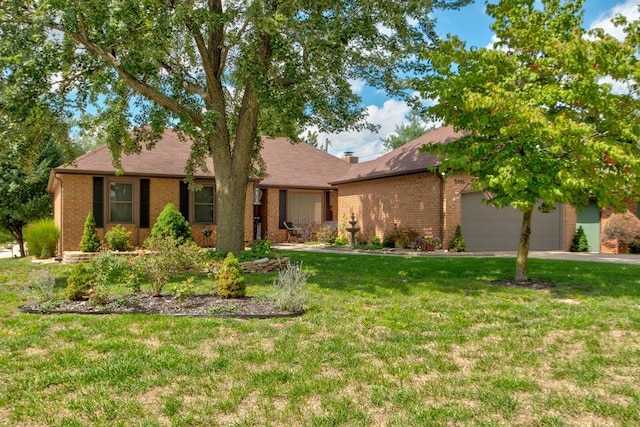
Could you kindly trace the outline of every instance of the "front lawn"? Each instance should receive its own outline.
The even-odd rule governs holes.
[[[45,268],[56,274],[62,287],[69,266],[32,266],[29,259],[0,259],[0,425],[129,425],[152,426],[175,425],[301,425],[320,426],[385,425],[406,426],[445,425],[639,425],[640,415],[640,266],[537,260],[530,260],[530,275],[536,279],[556,281],[556,288],[536,290],[490,285],[490,280],[513,277],[514,259],[454,257],[406,257],[292,252],[285,254],[311,271],[309,313],[297,318],[258,320],[165,317],[152,315],[31,315],[18,313],[17,307],[24,299],[19,290],[32,269]],[[248,295],[266,295],[275,275],[248,275]]]

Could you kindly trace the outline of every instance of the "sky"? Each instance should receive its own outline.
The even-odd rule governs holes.
[[[361,96],[369,116],[369,122],[381,127],[377,133],[366,131],[335,134],[319,133],[318,142],[322,148],[328,138],[330,142],[329,153],[340,156],[347,151],[351,151],[360,158],[360,162],[373,160],[387,152],[383,146],[381,139],[394,132],[395,126],[405,121],[409,108],[403,101],[390,98],[380,91],[366,86],[360,82],[352,82],[352,89]],[[460,10],[434,12],[437,32],[442,37],[452,33],[467,42],[467,46],[485,47],[490,46],[495,39],[490,27],[491,19],[485,14],[485,0],[476,0]],[[620,36],[622,32],[611,24],[610,19],[618,14],[626,16],[630,19],[639,18],[638,10],[639,0],[584,0],[584,24],[586,28],[602,28],[612,35]]]

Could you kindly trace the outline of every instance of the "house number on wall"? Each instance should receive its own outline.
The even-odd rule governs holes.
[[[457,184],[464,184],[467,182],[463,179],[456,179],[458,178],[454,179],[454,183]]]

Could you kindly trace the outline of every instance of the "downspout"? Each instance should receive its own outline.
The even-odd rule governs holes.
[[[64,210],[63,206],[64,204],[63,185],[63,181],[54,171],[54,179],[60,182],[60,220],[61,218],[60,225],[60,237],[58,245],[59,252],[59,256],[62,257],[63,253],[64,243],[63,245],[64,237],[63,226],[64,222],[62,216]],[[54,201],[54,218],[55,216],[55,199]],[[54,197],[55,193],[49,193]]]
[[[440,237],[444,249],[445,244],[444,240],[445,222],[445,190],[444,192],[445,181],[444,174],[440,173],[439,169],[436,170],[436,174],[440,179]]]

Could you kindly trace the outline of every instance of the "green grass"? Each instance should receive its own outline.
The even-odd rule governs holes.
[[[143,315],[26,315],[16,311],[21,301],[20,288],[34,268],[48,268],[58,276],[61,288],[69,266],[34,266],[22,259],[0,260],[0,425],[50,425],[57,426],[115,425],[356,426],[494,425],[515,426],[640,425],[640,266],[536,260],[530,260],[530,276],[559,283],[557,287],[543,291],[495,286],[489,280],[513,277],[514,259],[453,257],[389,257],[349,254],[287,253],[311,272],[309,312],[300,318],[261,320],[178,318]],[[247,277],[249,295],[267,295],[274,274]],[[198,277],[199,286],[206,287],[207,278]]]

